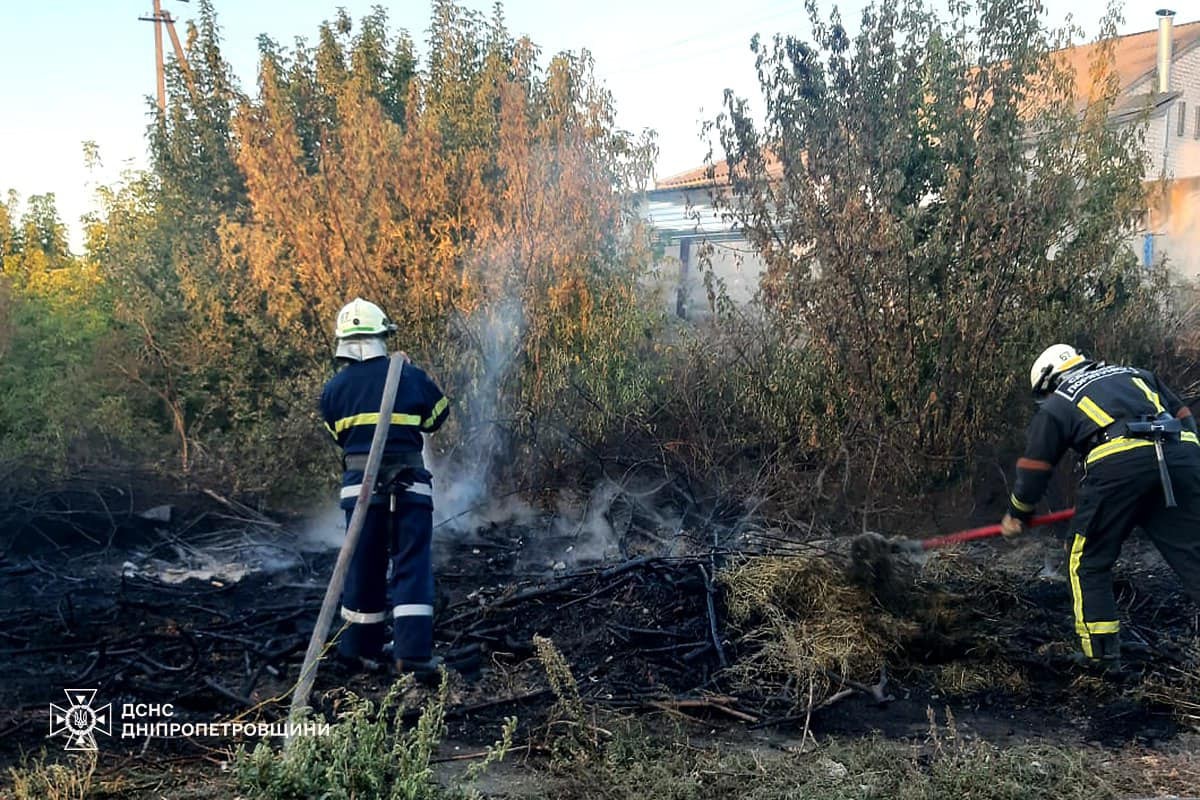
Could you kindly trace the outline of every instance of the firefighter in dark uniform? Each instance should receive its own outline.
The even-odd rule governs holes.
[[[448,415],[448,401],[427,373],[407,362],[401,374],[376,487],[343,590],[341,615],[348,625],[337,641],[340,659],[349,666],[371,668],[385,662],[386,622],[392,618],[392,656],[397,672],[434,673],[441,662],[432,655],[434,586],[431,552],[432,522],[432,477],[423,464],[423,435],[438,431]],[[325,425],[345,453],[341,505],[349,522],[359,491],[379,412],[389,363],[385,337],[396,329],[377,305],[357,298],[339,311],[336,326],[338,372],[325,386],[319,403]]]
[[[1200,604],[1200,441],[1190,409],[1149,371],[1093,361],[1066,344],[1047,348],[1033,365],[1030,378],[1038,408],[1030,424],[1024,456],[1016,463],[1016,478],[1009,509],[1001,523],[1005,536],[1019,533],[1045,491],[1053,467],[1068,448],[1078,452],[1086,472],[1078,490],[1076,513],[1068,530],[1068,575],[1072,594],[1074,623],[1082,647],[1081,662],[1107,670],[1120,668],[1119,624],[1112,583],[1112,570],[1125,539],[1133,528],[1140,525],[1180,578],[1186,591]]]

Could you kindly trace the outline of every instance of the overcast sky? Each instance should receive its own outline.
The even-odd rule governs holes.
[[[23,196],[53,191],[76,248],[79,242],[79,217],[90,209],[94,182],[113,182],[123,168],[145,166],[145,129],[155,87],[153,25],[137,20],[150,12],[151,0],[0,0],[0,191],[15,189]],[[733,3],[708,0],[509,0],[503,4],[509,28],[516,35],[526,34],[547,53],[588,48],[595,56],[598,73],[615,96],[621,126],[633,130],[653,127],[660,136],[659,178],[702,164],[707,147],[699,138],[699,123],[718,114],[724,88],[746,97],[758,93],[748,43],[753,33],[807,32],[802,0],[739,0]],[[256,37],[263,32],[285,45],[301,35],[313,40],[319,22],[332,17],[340,4],[356,19],[380,0],[215,0],[226,55],[244,88],[253,87],[257,65]],[[394,29],[408,29],[423,54],[431,7],[427,0],[385,4]],[[1050,22],[1060,24],[1069,13],[1092,34],[1103,6],[1096,0],[1045,0]],[[1155,27],[1154,10],[1163,3],[1129,0],[1123,33]],[[105,169],[94,176],[85,171],[81,143],[88,140],[98,143]],[[195,15],[195,3],[162,0],[164,9],[183,22]],[[1197,18],[1196,0],[1176,0],[1177,22]],[[864,0],[840,3],[847,22],[856,19]],[[467,0],[466,5],[489,11],[489,0]]]

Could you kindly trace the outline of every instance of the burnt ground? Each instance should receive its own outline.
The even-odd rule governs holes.
[[[1062,577],[1037,577],[1045,562],[1063,561],[1047,539],[1031,537],[1019,546],[983,543],[956,554],[934,556],[916,593],[934,594],[955,613],[921,618],[915,632],[878,662],[888,677],[875,698],[870,690],[880,674],[831,675],[830,703],[805,714],[795,685],[736,681],[722,665],[736,663],[754,648],[728,620],[712,567],[739,557],[726,549],[714,555],[693,541],[637,548],[626,541],[605,564],[554,563],[555,554],[572,546],[535,522],[439,538],[438,650],[474,655],[480,666],[455,680],[447,717],[450,741],[465,751],[494,741],[504,718],[516,714],[526,741],[536,737],[554,701],[532,642],[535,634],[551,638],[570,664],[585,703],[628,714],[667,714],[741,747],[796,740],[806,725],[815,738],[877,736],[906,741],[928,734],[931,713],[951,712],[961,735],[999,743],[1034,742],[1173,750],[1193,746],[1195,721],[1169,700],[1192,688],[1188,647],[1200,637],[1200,615],[1151,548],[1135,538],[1126,548],[1117,583],[1133,675],[1125,685],[1083,676],[1067,657],[1072,650],[1069,591]],[[11,540],[0,560],[0,768],[40,749],[59,753],[63,739],[47,739],[50,703],[65,704],[64,689],[96,689],[96,704],[172,704],[174,723],[282,719],[336,552],[296,550],[295,533],[255,516],[207,511],[179,519],[116,525],[87,539],[52,530]],[[113,736],[98,735],[102,770],[115,772],[185,767],[217,775],[234,742],[221,739],[120,737],[120,716]],[[341,686],[373,697],[389,683],[385,676],[351,675],[331,664],[318,674],[313,705],[328,715]],[[220,571],[179,582],[167,565],[212,553],[261,567],[237,579]],[[739,538],[740,548],[761,551],[768,542]]]

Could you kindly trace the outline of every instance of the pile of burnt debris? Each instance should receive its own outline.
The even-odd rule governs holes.
[[[989,548],[943,555],[914,575],[907,598],[878,598],[846,578],[843,549],[809,542],[810,533],[741,525],[716,537],[693,521],[665,548],[632,545],[637,522],[624,524],[616,558],[593,564],[552,563],[531,573],[530,549],[545,550],[551,528],[537,520],[487,526],[439,540],[438,651],[476,654],[476,668],[457,676],[447,719],[455,737],[490,741],[496,721],[513,714],[534,725],[555,702],[534,638],[549,637],[568,662],[583,701],[599,708],[665,712],[723,725],[902,735],[923,723],[929,706],[953,705],[960,720],[996,720],[1101,739],[1166,738],[1196,722],[1195,696],[1200,683],[1200,620],[1147,548],[1133,547],[1117,586],[1136,675],[1126,684],[1087,679],[1070,665],[1069,591],[1065,580],[1005,570],[1001,560],[1042,561],[1040,544],[1000,558]],[[330,549],[300,549],[289,526],[217,495],[202,502],[148,511],[92,506],[84,513],[34,513],[0,554],[0,656],[6,671],[0,686],[0,756],[6,763],[45,743],[50,703],[61,702],[64,689],[94,688],[97,703],[170,705],[175,721],[281,720],[337,553]],[[333,713],[322,698],[341,685],[366,696],[387,690],[387,675],[351,674],[323,663],[313,695],[318,712]],[[115,741],[112,747],[163,753],[205,752],[212,744],[186,739]],[[187,571],[163,566],[188,560]]]

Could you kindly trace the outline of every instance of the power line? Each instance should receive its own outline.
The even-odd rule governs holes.
[[[719,28],[710,29],[706,31],[689,35],[673,41],[655,47],[655,52],[669,51],[680,46],[694,44],[698,41],[710,38],[727,36],[730,32],[730,25],[726,24]],[[797,9],[793,7],[780,11],[776,11],[753,19],[745,20],[742,24],[743,28],[757,25],[786,16],[790,16],[796,13]],[[771,6],[786,6],[790,4],[786,2],[774,3]]]
[[[733,31],[730,26],[686,37],[664,45],[612,54],[612,60],[633,62],[608,73],[614,75],[647,69],[672,63],[686,63],[701,57],[710,56],[743,48],[749,53],[750,28],[780,18],[795,15],[797,9],[790,9],[747,21]],[[695,47],[704,40],[716,38],[714,45],[731,36],[745,37],[740,41],[718,47],[710,46]],[[672,51],[687,47],[692,50],[681,55],[672,55]],[[638,55],[647,57],[638,60]]]

